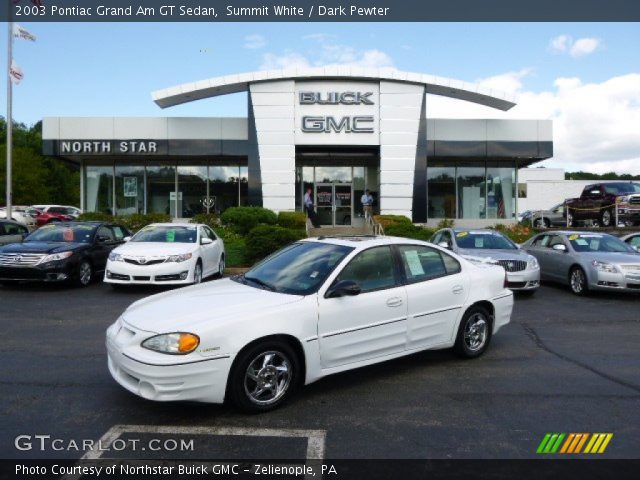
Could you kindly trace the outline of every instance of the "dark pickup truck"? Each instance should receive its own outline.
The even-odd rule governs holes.
[[[594,223],[604,227],[614,226],[616,222],[616,205],[618,205],[618,221],[627,224],[635,222],[637,213],[634,208],[620,208],[621,205],[628,205],[631,199],[635,204],[635,198],[640,196],[640,183],[626,182],[611,182],[609,183],[597,183],[586,186],[579,198],[567,199],[565,203],[569,226],[576,226],[581,223]]]

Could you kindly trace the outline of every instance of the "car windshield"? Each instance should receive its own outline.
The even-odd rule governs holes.
[[[75,214],[75,210],[71,208],[63,207],[50,207],[48,211],[49,213],[53,213],[67,215],[71,215]]]
[[[95,225],[69,224],[57,225],[49,224],[43,226],[28,236],[24,242],[49,242],[72,243],[90,243],[97,227]]]
[[[299,242],[288,246],[271,255],[250,270],[245,274],[234,279],[241,283],[282,293],[298,295],[307,295],[317,291],[332,271],[353,249],[349,247],[317,242]]]
[[[151,225],[142,229],[132,237],[131,242],[144,242],[167,243],[196,243],[197,237],[197,231],[196,226],[163,226]]]
[[[625,194],[640,193],[640,184],[636,183],[612,183],[610,184],[605,184],[604,188],[607,193],[615,195]]]
[[[478,231],[460,231],[455,234],[458,247],[464,249],[506,249],[513,250],[517,249],[515,244],[498,232]]]
[[[586,234],[573,234],[568,236],[568,240],[569,240],[573,249],[577,252],[607,252],[630,253],[637,253],[630,246],[614,236],[608,235]]]

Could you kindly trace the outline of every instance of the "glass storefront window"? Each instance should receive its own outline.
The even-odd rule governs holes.
[[[89,212],[97,212],[109,214],[113,214],[113,177],[114,171],[113,166],[99,166],[87,165],[85,173],[85,210]]]
[[[239,183],[240,193],[240,201],[239,205],[244,206],[248,206],[248,166],[240,166],[240,179]]]
[[[472,166],[457,166],[458,213],[458,218],[475,219],[482,219],[486,218],[486,204],[485,199],[486,181],[486,176],[485,166]]]
[[[238,206],[239,200],[239,186],[240,166],[209,166],[209,192],[211,199],[212,206],[210,211],[218,214],[230,207]]]
[[[329,166],[315,167],[315,181],[318,183],[352,183],[352,167],[341,167]]]
[[[353,187],[354,209],[354,214],[357,219],[362,219],[362,223],[364,220],[364,214],[363,207],[361,202],[361,198],[363,195],[366,188],[365,167],[353,167]],[[356,223],[354,220],[354,226]]]
[[[173,164],[164,164],[166,165],[147,166],[147,193],[148,197],[147,204],[147,213],[162,213],[169,214],[173,217],[177,217],[175,205],[176,201],[175,186],[175,179],[176,169]],[[178,210],[181,210],[181,203],[183,199],[178,195]]]
[[[179,210],[181,218],[190,218],[197,214],[206,213],[210,205],[207,199],[207,166],[178,166]]]
[[[515,198],[516,192],[516,173],[515,168],[499,166],[497,162],[490,162],[487,168],[487,218],[508,219],[514,218],[516,213],[516,202]]]
[[[457,218],[456,205],[456,174],[454,166],[444,166],[435,164],[427,167],[428,218]]]
[[[144,184],[144,165],[134,166],[129,166],[115,165],[116,211],[117,215],[130,215],[144,212],[145,185]]]

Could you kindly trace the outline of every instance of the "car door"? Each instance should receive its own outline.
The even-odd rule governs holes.
[[[546,246],[547,267],[547,272],[549,277],[555,280],[564,281],[568,281],[568,275],[569,269],[573,263],[571,256],[568,254],[569,248],[568,242],[566,242],[563,235],[555,234],[550,235],[549,241]],[[554,245],[564,245],[567,250],[563,251],[554,249]]]
[[[216,240],[215,235],[212,236],[212,232],[207,228],[201,225],[200,230],[200,247],[201,257],[203,260],[203,275],[207,276],[213,273],[217,266],[218,259],[217,248],[215,240]],[[201,243],[205,238],[209,239],[214,243],[206,244]]]
[[[326,369],[363,361],[404,351],[406,346],[407,301],[405,288],[402,284],[396,259],[390,246],[376,246],[358,253],[338,274],[332,284],[345,280],[356,282],[362,290],[358,295],[326,298],[326,289],[318,294],[318,331],[322,368]]]
[[[550,234],[543,234],[538,236],[533,240],[529,246],[525,248],[525,251],[536,258],[540,266],[541,272],[541,278],[545,279],[548,275],[547,274],[548,263],[547,250],[546,246],[550,239]]]
[[[398,245],[397,249],[405,278],[407,298],[407,350],[428,348],[451,342],[456,322],[468,294],[469,287],[467,279],[461,272],[461,265],[453,256],[430,247],[415,245]]]
[[[224,253],[223,245],[223,241],[219,238],[213,230],[206,225],[205,228],[209,234],[210,238],[212,238],[214,242],[213,247],[213,253],[212,273],[218,273],[218,269],[220,262],[221,257]]]
[[[94,240],[94,244],[92,248],[92,254],[94,270],[100,271],[105,270],[107,259],[111,251],[123,242],[117,240],[114,232],[111,227],[102,224],[97,231]]]

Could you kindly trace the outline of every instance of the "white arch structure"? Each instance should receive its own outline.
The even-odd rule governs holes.
[[[316,68],[302,68],[260,71],[217,77],[179,85],[152,92],[152,99],[161,109],[203,99],[249,90],[249,85],[254,83],[283,80],[301,81],[322,79],[378,81],[389,81],[420,85],[424,85],[427,94],[433,94],[470,102],[505,111],[516,105],[514,97],[501,92],[458,80],[430,75],[401,71],[389,68],[376,69],[342,66],[329,66]]]

